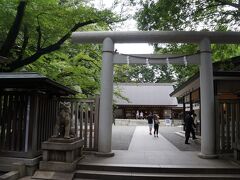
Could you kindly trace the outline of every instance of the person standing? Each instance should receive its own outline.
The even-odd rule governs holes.
[[[141,119],[145,118],[143,116],[143,112],[141,110],[140,115],[140,119]]]
[[[192,118],[193,118],[191,131],[192,137],[193,140],[197,139],[195,133],[196,126],[195,121],[195,119],[197,115],[196,115],[194,110],[191,111],[192,116],[191,114]]]
[[[149,129],[149,134],[152,135],[153,119],[153,116],[151,112],[150,112],[148,116],[147,117]]]
[[[139,111],[137,109],[136,115],[136,119],[139,119]]]
[[[158,137],[159,121],[158,116],[157,115],[153,115],[154,125],[154,137]]]
[[[190,137],[190,133],[192,133],[192,138],[194,139],[198,139],[195,136],[195,132],[193,127],[195,127],[194,120],[193,116],[195,116],[195,114],[193,110],[189,112],[188,112],[185,118],[185,144],[191,144],[188,141]]]

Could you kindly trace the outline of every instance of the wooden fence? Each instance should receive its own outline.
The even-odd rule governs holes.
[[[236,100],[220,100],[216,101],[216,134],[217,139],[216,143],[218,152],[221,153],[228,153],[233,152],[234,148],[239,147],[240,143],[240,102]]]
[[[2,92],[0,95],[0,156],[21,157],[35,157],[41,154],[41,142],[47,140],[52,134],[53,130],[53,126],[55,122],[56,116],[56,101],[51,97],[39,94],[26,93],[14,92]]]
[[[70,99],[64,98],[58,99],[53,96],[33,93],[9,92],[0,92],[0,156],[31,158],[41,155],[41,143],[51,137],[53,133],[54,123],[55,125],[58,104],[62,101],[66,101],[71,103],[73,123],[75,132],[77,136],[84,139],[84,146],[85,150],[97,151],[98,141],[97,143],[98,127],[98,118],[99,98],[86,100],[78,99]]]
[[[84,140],[84,150],[93,151],[97,151],[98,143],[98,126],[99,104],[99,97],[92,99],[87,99],[67,98],[63,98],[59,99],[59,102],[67,102],[71,103],[72,117],[74,130],[76,135],[80,138]]]

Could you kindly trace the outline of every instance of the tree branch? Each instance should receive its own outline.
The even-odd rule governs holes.
[[[60,49],[61,45],[71,36],[72,32],[76,31],[79,28],[88,25],[98,22],[98,20],[96,19],[94,20],[90,20],[85,22],[81,22],[74,25],[68,33],[67,33],[60,39],[55,43],[51,45],[44,48],[39,49],[36,53],[31,56],[24,59],[20,61],[15,61],[11,63],[8,64],[6,68],[6,71],[9,72],[13,71],[25,65],[32,63],[37,60],[37,59],[43,55],[54,51]]]
[[[92,62],[100,71],[101,68],[97,63],[96,64],[94,60],[93,60],[81,58],[81,60],[87,62]]]
[[[215,0],[214,3],[207,4],[205,7],[202,7],[198,9],[197,10],[195,13],[196,15],[196,13],[200,13],[202,14],[201,17],[205,17],[211,14],[206,14],[206,12],[205,12],[204,13],[200,11],[204,11],[207,9],[211,9],[209,8],[224,6],[228,5],[239,9],[240,7],[240,0],[239,0],[239,4],[235,3],[231,3],[223,0]],[[222,14],[226,16],[227,15],[231,15],[237,17],[236,14],[238,14],[239,10],[237,11],[220,11],[217,13]]]
[[[29,37],[27,25],[24,25],[24,33],[23,42],[21,50],[19,54],[19,56],[17,60],[18,61],[22,60],[22,58],[23,56],[28,43]]]
[[[214,0],[217,2],[221,3],[221,5],[228,5],[238,9],[240,9],[240,1],[237,5],[237,3],[233,3],[228,1],[220,0]]]
[[[0,55],[6,57],[8,56],[10,51],[14,45],[17,37],[19,33],[22,21],[24,15],[25,9],[27,2],[27,0],[20,0],[17,10],[17,13],[14,21],[8,33],[7,37],[4,42],[0,50]]]

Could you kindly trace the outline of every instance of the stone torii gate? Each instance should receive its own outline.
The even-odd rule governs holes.
[[[119,32],[74,32],[72,35],[73,42],[78,43],[103,43],[102,69],[101,76],[100,114],[99,115],[99,143],[98,150],[100,154],[107,155],[113,155],[111,148],[112,124],[112,111],[113,89],[113,64],[129,63],[129,56],[127,59],[118,54],[114,54],[114,43],[192,43],[199,44],[200,54],[196,56],[188,57],[187,62],[190,64],[199,64],[200,74],[201,113],[201,128],[202,132],[201,143],[201,151],[199,156],[203,158],[213,158],[217,157],[216,150],[215,139],[214,102],[213,73],[211,57],[211,43],[216,44],[240,44],[240,32],[204,32],[170,31],[169,32],[163,31],[135,31],[125,32],[121,31]],[[131,59],[131,63],[144,64],[146,59],[136,57]],[[154,59],[149,58],[148,60],[150,64],[158,64],[163,62],[157,62],[156,56]],[[174,59],[172,60],[168,59],[169,63],[179,63],[179,59]],[[183,58],[179,58],[182,64],[183,64]],[[160,56],[158,58],[160,59],[164,56]]]

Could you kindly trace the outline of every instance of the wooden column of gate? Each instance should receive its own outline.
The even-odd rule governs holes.
[[[233,152],[234,148],[240,147],[240,119],[240,102],[236,100],[217,100],[216,103],[216,137],[217,137],[216,141],[217,149],[219,153],[226,153]]]
[[[63,98],[59,99],[59,102],[71,102],[72,119],[74,129],[76,136],[84,140],[84,150],[91,151],[97,151],[98,146],[98,142],[99,112],[99,97],[95,97],[97,98],[88,99],[70,98]]]

